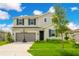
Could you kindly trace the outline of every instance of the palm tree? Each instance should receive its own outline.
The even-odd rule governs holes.
[[[55,10],[55,13],[52,18],[52,22],[55,26],[57,32],[61,35],[62,41],[62,48],[64,48],[64,35],[69,29],[67,26],[67,25],[69,22],[70,21],[66,20],[66,16],[65,9],[60,7],[61,6],[56,6],[58,5],[54,6]]]

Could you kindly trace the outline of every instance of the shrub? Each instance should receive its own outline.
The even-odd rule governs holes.
[[[13,40],[11,34],[12,33],[7,33],[7,37],[6,38],[8,42],[13,42]]]
[[[39,42],[41,40],[37,40],[34,42]]]
[[[46,39],[46,43],[47,42],[51,39]]]
[[[66,50],[62,51],[61,50],[61,54],[64,56],[74,56],[73,52]]]
[[[79,48],[79,44],[75,44],[74,46],[75,48]]]
[[[68,40],[70,38],[66,36],[65,39],[66,40]]]

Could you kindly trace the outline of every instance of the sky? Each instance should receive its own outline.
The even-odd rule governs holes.
[[[12,3],[14,4],[10,3],[12,4],[8,3],[0,3],[0,28],[4,30],[5,31],[10,31],[10,29],[13,25],[13,18],[12,20],[13,17],[26,15],[27,17],[27,15],[30,16],[35,15],[39,15],[43,14],[47,12],[51,12],[51,13],[55,12],[54,5],[56,4],[54,3],[55,4],[51,3]],[[58,3],[60,6],[66,10],[66,16],[69,21],[68,27],[73,30],[76,29],[78,29],[79,27],[79,4],[77,3],[59,3],[61,4]]]

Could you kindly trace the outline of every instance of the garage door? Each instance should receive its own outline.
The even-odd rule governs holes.
[[[35,33],[26,33],[25,36],[26,41],[35,41],[36,38]]]
[[[74,37],[74,38],[78,43],[79,41],[79,34],[75,34]]]
[[[23,42],[24,36],[25,38],[25,40],[30,42],[31,41],[35,41],[36,37],[36,34],[34,33],[24,33],[26,34],[21,33],[17,33],[16,36],[16,41],[19,42]]]
[[[18,42],[22,42],[24,38],[23,33],[17,33],[16,36],[16,41]]]

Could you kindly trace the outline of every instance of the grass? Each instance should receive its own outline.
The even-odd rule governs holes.
[[[45,41],[41,41],[35,42],[32,46],[28,51],[29,52],[34,56],[79,56],[79,45],[75,45],[72,41],[65,41],[64,44],[64,50],[62,47],[62,41],[60,40],[50,40],[46,42]]]
[[[0,41],[0,46],[10,43],[7,41]]]

